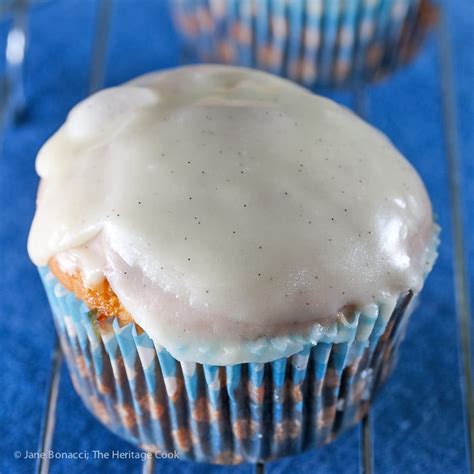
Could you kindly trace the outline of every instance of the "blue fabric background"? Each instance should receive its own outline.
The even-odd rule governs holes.
[[[28,230],[33,213],[37,179],[34,170],[34,158],[41,144],[58,128],[70,108],[86,95],[96,8],[94,0],[56,0],[33,7],[29,18],[31,31],[26,68],[27,113],[21,123],[7,130],[0,163],[0,264],[3,271],[0,281],[0,352],[2,373],[0,385],[0,472],[5,473],[32,472],[34,461],[14,460],[13,451],[36,450],[54,337],[52,318],[36,270],[29,261],[25,249]],[[452,243],[440,103],[439,63],[435,38],[432,34],[415,62],[393,77],[369,90],[369,120],[385,131],[412,162],[424,178],[443,229],[439,260],[425,287],[420,306],[412,319],[397,369],[375,402],[375,464],[377,473],[456,473],[467,472],[453,289]],[[179,64],[179,51],[165,2],[158,0],[115,0],[105,85],[114,85],[146,71]],[[474,91],[474,2],[470,0],[446,2],[452,34],[461,150],[468,259],[472,270],[474,266],[473,218],[474,196]],[[103,451],[134,449],[104,429],[86,410],[73,390],[67,374],[63,369],[54,447],[58,451]],[[354,429],[326,448],[269,465],[268,472],[273,474],[289,472],[352,473],[358,470],[358,430]],[[135,460],[53,461],[50,471],[82,473],[140,472],[141,464]],[[229,468],[195,465],[178,461],[158,461],[159,473],[251,473],[251,466]],[[5,45],[5,24],[0,24],[0,49]],[[349,94],[339,94],[337,99],[349,103]]]

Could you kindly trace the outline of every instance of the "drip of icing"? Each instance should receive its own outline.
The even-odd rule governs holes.
[[[144,76],[123,86],[99,92],[73,108],[64,126],[41,148],[36,165],[42,181],[28,246],[31,259],[39,266],[56,256],[63,271],[81,270],[85,283],[91,286],[106,277],[124,306],[155,342],[160,343],[179,359],[219,364],[269,360],[296,352],[303,343],[312,343],[329,334],[346,315],[378,307],[392,308],[399,297],[407,291],[418,292],[434,259],[431,203],[417,173],[384,136],[342,107],[289,82],[261,72],[221,66],[193,66]]]

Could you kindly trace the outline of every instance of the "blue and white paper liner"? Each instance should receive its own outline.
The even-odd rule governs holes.
[[[133,324],[120,327],[117,319],[98,322],[95,313],[62,286],[47,268],[41,268],[40,273],[53,311],[55,323],[74,387],[90,411],[113,432],[148,451],[164,453],[176,452],[181,459],[223,464],[264,461],[303,452],[329,442],[342,431],[356,424],[366,413],[374,393],[389,373],[410,312],[412,292],[401,298],[391,315],[359,315],[358,324],[353,327],[350,340],[344,343],[319,342],[290,357],[267,363],[248,363],[230,366],[216,366],[178,361]]]
[[[389,73],[408,61],[417,49],[423,36],[435,17],[435,9],[428,0],[171,0],[171,6],[177,26],[190,57],[197,61],[224,63],[257,68],[289,78],[310,87],[350,86],[375,80]]]

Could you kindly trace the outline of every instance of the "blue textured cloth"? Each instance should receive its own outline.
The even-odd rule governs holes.
[[[0,163],[0,262],[3,272],[0,281],[0,353],[2,370],[0,404],[0,471],[7,473],[33,472],[34,461],[14,458],[14,451],[36,451],[54,336],[53,322],[39,277],[26,254],[26,238],[33,213],[37,181],[34,169],[34,158],[40,146],[60,125],[70,107],[86,95],[96,8],[96,1],[55,0],[33,7],[29,18],[31,33],[26,66],[27,113],[21,122],[7,130]],[[432,35],[413,64],[381,84],[369,89],[369,120],[386,132],[420,172],[428,188],[443,231],[439,260],[425,287],[419,307],[411,321],[397,369],[375,402],[375,466],[378,473],[466,473],[466,453],[459,371],[458,345],[453,293],[452,239],[442,127],[436,37]],[[164,1],[117,0],[114,5],[105,85],[114,85],[144,72],[178,64],[179,56],[176,37]],[[473,90],[474,74],[474,2],[470,0],[446,2],[452,35],[461,151],[468,260],[472,269],[474,265],[473,219],[474,195],[474,94]],[[86,472],[91,473],[140,472],[141,464],[138,460],[117,459],[93,460],[93,450],[126,452],[134,448],[108,432],[89,414],[72,388],[67,372],[63,370],[61,382],[54,447],[57,452],[89,452],[89,460],[52,461],[51,472]],[[358,430],[354,429],[323,449],[270,464],[267,471],[273,474],[289,472],[348,473],[358,472]],[[178,461],[158,461],[158,471],[162,473],[250,473],[250,466],[229,468],[195,465]],[[0,49],[4,47],[6,27],[0,26]],[[350,96],[341,93],[337,98],[344,102],[350,102]]]

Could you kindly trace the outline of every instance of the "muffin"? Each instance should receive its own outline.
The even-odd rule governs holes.
[[[409,60],[417,50],[426,32],[436,17],[436,10],[428,0],[248,0],[242,1],[228,0],[177,0],[170,2],[176,26],[183,40],[184,50],[192,60],[250,66],[290,78],[307,86],[326,87],[342,86],[349,87],[381,78]]]
[[[349,111],[290,82],[262,72],[226,66],[191,66],[143,76],[122,86],[100,91],[74,107],[63,126],[40,150],[36,164],[41,183],[28,245],[31,258],[39,268],[74,385],[89,410],[113,431],[150,452],[177,452],[181,458],[214,463],[237,463],[271,459],[298,453],[331,441],[340,432],[357,423],[366,412],[377,389],[389,373],[412,306],[433,263],[438,233],[427,192],[415,171],[384,136]]]

